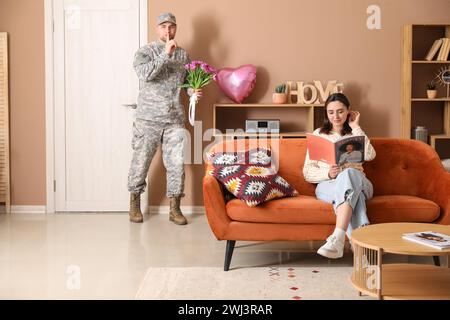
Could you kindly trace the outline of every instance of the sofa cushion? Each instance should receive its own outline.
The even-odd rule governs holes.
[[[279,223],[293,223],[316,224],[335,224],[335,217],[332,206],[325,202],[318,200],[314,197],[301,195],[294,197],[274,200],[260,205],[256,207],[251,208],[247,206],[241,201],[235,199],[227,203],[226,208],[228,216],[233,220],[244,222]]]
[[[243,200],[247,205],[252,207],[273,199],[294,196],[299,193],[288,184],[281,176],[277,175],[274,169],[269,167],[248,165],[230,165],[228,166],[214,166],[209,173],[217,179],[224,185],[226,189],[239,199]]]
[[[227,203],[226,208],[228,216],[233,220],[244,222],[277,223],[322,224],[335,224],[335,215],[331,204],[318,200],[314,197],[301,195],[295,197],[276,200],[262,204],[258,207],[250,208],[238,200],[233,200]],[[367,202],[368,215],[370,223],[403,222],[432,222],[439,217],[439,207],[434,202],[420,198],[408,196],[391,195],[393,196],[377,196]]]
[[[369,220],[373,223],[398,222],[408,222],[427,223],[435,221],[440,216],[440,208],[436,203],[425,199],[412,196],[396,195],[386,195],[382,196],[377,196],[367,202],[367,207]]]

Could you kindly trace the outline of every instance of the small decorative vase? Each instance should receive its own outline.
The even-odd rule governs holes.
[[[273,93],[272,99],[273,103],[278,104],[285,104],[287,101],[287,94],[285,93]]]
[[[437,95],[437,90],[427,90],[427,95],[429,99],[435,99]]]

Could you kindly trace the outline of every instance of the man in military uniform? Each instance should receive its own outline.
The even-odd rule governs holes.
[[[185,81],[186,75],[185,64],[190,63],[190,59],[185,50],[179,47],[174,39],[177,27],[175,15],[168,13],[161,13],[157,19],[157,32],[159,39],[144,46],[137,51],[134,58],[133,66],[141,82],[141,87],[137,103],[136,118],[133,125],[132,147],[134,151],[128,177],[128,189],[130,193],[130,221],[138,223],[143,222],[143,217],[140,207],[140,194],[144,192],[146,185],[146,179],[151,161],[158,147],[162,144],[163,162],[166,169],[167,185],[166,195],[170,200],[170,211],[169,220],[180,225],[188,224],[180,209],[180,200],[184,195],[184,152],[185,132],[184,125],[185,119],[184,108],[180,100],[180,87]],[[194,92],[201,98],[201,90],[188,89],[189,96]]]

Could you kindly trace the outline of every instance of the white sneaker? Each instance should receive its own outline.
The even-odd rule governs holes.
[[[327,238],[327,242],[322,246],[318,249],[317,253],[322,256],[333,259],[341,258],[343,255],[344,248],[345,238],[344,241],[340,241],[333,235],[332,235]]]

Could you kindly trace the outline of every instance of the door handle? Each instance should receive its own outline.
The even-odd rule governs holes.
[[[138,108],[137,107],[137,104],[135,103],[131,103],[133,104],[122,104],[122,106],[127,107],[134,109]]]

